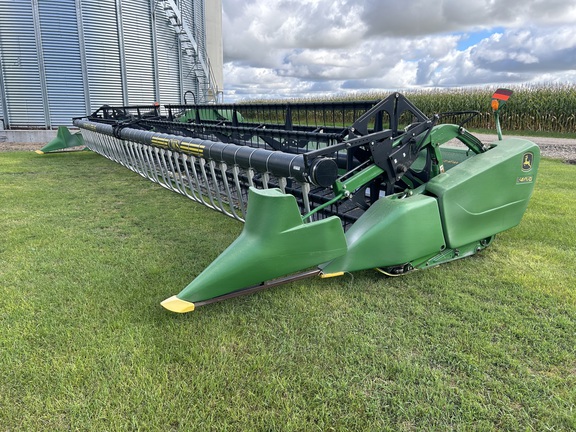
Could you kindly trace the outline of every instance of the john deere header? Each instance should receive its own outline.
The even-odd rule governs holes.
[[[536,182],[540,151],[534,143],[521,139],[502,139],[497,115],[512,92],[501,88],[493,95],[492,106],[497,120],[499,140],[487,146],[463,127],[478,111],[439,113],[428,117],[398,92],[381,101],[280,104],[181,105],[124,107],[104,106],[87,117],[73,120],[80,132],[72,136],[66,129],[41,151],[53,151],[80,143],[164,187],[235,219],[245,222],[243,233],[206,269],[181,291],[161,303],[173,312],[187,312],[207,304],[307,277],[331,277],[372,267],[385,274],[397,276],[475,254],[490,245],[495,235],[520,223]]]

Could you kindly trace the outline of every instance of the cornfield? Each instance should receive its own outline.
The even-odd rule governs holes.
[[[501,112],[501,122],[503,130],[516,131],[552,132],[563,134],[576,133],[576,84],[548,84],[533,86],[529,85],[509,86],[514,92],[513,96]],[[402,92],[422,111],[429,116],[438,113],[472,110],[476,110],[481,113],[465,125],[467,129],[495,129],[494,118],[490,105],[491,96],[497,87],[491,86],[482,88],[435,89],[425,90],[411,90]],[[390,92],[379,93],[373,92],[353,95],[299,99],[290,100],[290,102],[301,103],[309,102],[371,100],[381,99],[388,96]],[[458,119],[446,118],[446,122],[458,123]]]
[[[528,131],[566,133],[576,132],[576,85],[525,86],[511,87],[514,93],[509,102],[501,112],[502,129],[512,131]],[[494,117],[490,107],[490,98],[496,88],[468,89],[424,91],[409,93],[410,99],[426,114],[451,111],[470,110],[478,110],[481,114],[469,122],[465,127],[472,128],[495,129]]]

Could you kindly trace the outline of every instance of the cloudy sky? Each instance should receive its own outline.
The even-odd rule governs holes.
[[[225,101],[235,101],[257,98],[290,98],[354,92],[389,91],[428,87],[452,87],[518,84],[540,82],[576,82],[576,0],[261,0],[223,0],[223,24]]]

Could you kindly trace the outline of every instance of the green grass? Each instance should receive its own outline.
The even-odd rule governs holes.
[[[331,280],[306,280],[198,309],[188,315],[169,314],[158,302],[178,292],[235,238],[242,225],[168,191],[89,151],[41,156],[18,151],[0,155],[0,430],[119,430],[231,430],[362,430],[576,430],[576,222],[575,166],[552,160],[542,161],[535,193],[521,225],[498,236],[487,250],[476,256],[398,278],[385,278],[370,270]]]

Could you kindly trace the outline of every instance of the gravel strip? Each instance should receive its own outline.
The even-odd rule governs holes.
[[[537,144],[540,148],[542,156],[557,159],[561,159],[567,162],[567,163],[576,164],[576,139],[555,138],[543,137],[527,137],[511,136],[505,135],[505,137],[527,139],[532,141]],[[473,134],[476,136],[485,144],[495,142],[497,141],[497,135],[485,134]]]
[[[528,137],[528,139],[534,142],[540,147],[542,156],[558,159],[562,159],[568,163],[576,164],[576,139],[553,138],[535,137]],[[0,152],[17,151],[34,151],[42,148],[44,144],[39,143],[0,142]],[[487,144],[497,141],[497,136],[489,134],[475,134],[483,143]],[[510,137],[521,138],[523,137],[510,136]]]
[[[47,143],[40,143],[18,142],[0,142],[0,152],[21,151],[35,151],[40,149]],[[78,150],[83,148],[83,145],[78,147],[73,147],[68,149],[62,150],[65,151]]]

